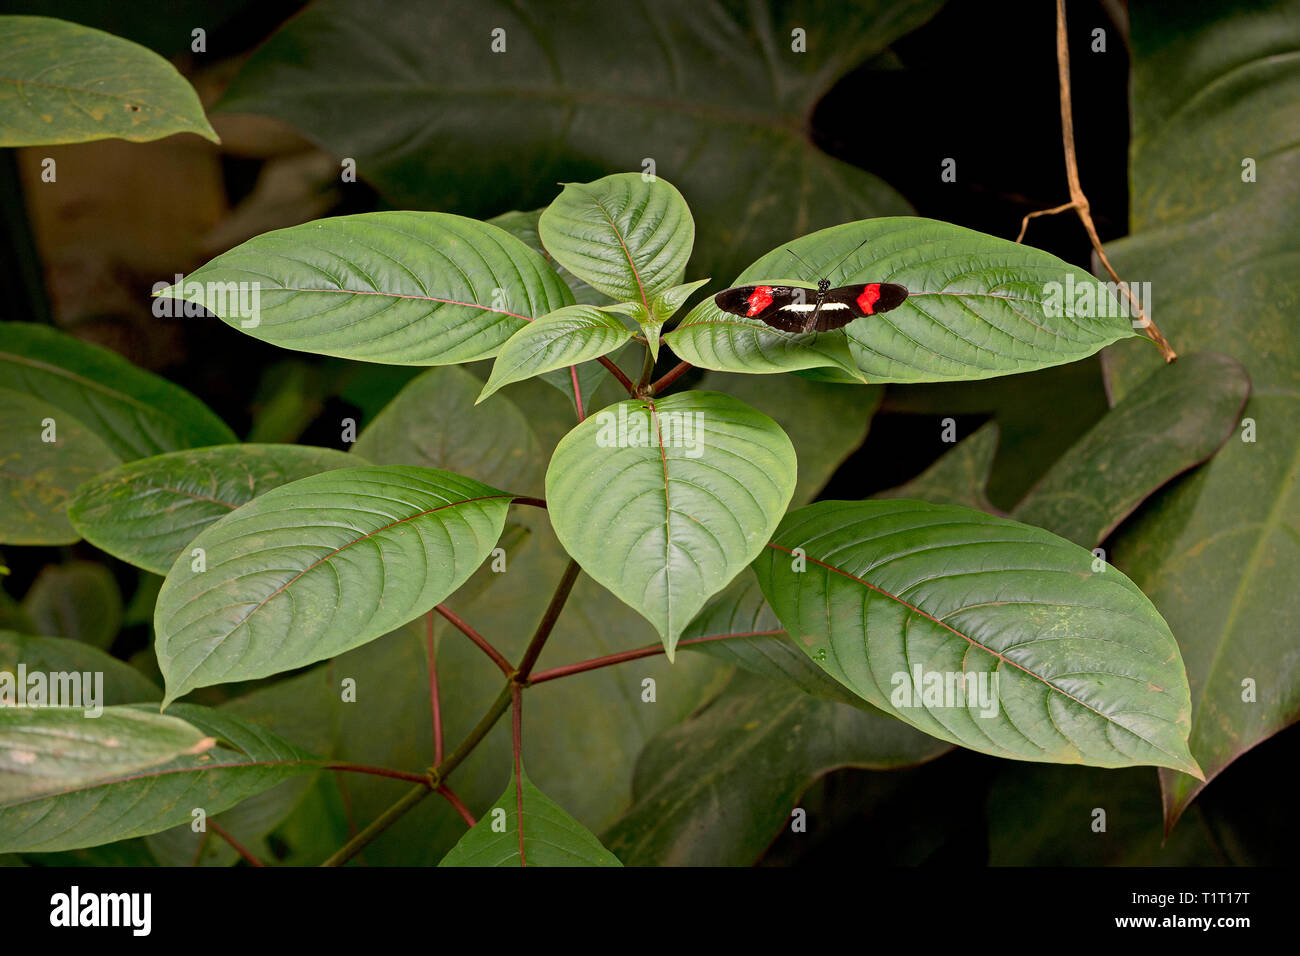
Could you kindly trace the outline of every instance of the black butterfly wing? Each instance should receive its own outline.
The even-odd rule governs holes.
[[[868,283],[835,288],[827,292],[816,325],[816,331],[826,331],[841,328],[857,318],[880,314],[896,308],[904,302],[908,294],[904,286],[892,283]]]
[[[725,290],[715,295],[715,304],[723,311],[734,315],[758,319],[770,326],[786,332],[800,332],[807,312],[812,309],[816,299],[816,293],[814,289],[786,286],[743,286]]]

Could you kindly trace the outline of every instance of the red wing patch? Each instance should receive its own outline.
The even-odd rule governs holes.
[[[752,294],[745,300],[748,307],[746,315],[750,317],[756,316],[771,305],[773,301],[772,290],[770,286],[760,286],[755,288]]]
[[[864,285],[862,293],[855,300],[863,315],[873,315],[874,307],[880,296],[880,285],[876,283]]]

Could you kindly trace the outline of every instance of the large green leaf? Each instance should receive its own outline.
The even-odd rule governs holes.
[[[549,514],[561,543],[592,577],[656,625],[671,659],[679,635],[711,595],[722,589],[759,553],[789,502],[795,486],[796,457],[789,439],[775,422],[737,400],[719,393],[692,391],[657,399],[626,400],[582,422],[557,445],[545,478]]]
[[[767,377],[709,372],[700,383],[702,389],[724,392],[767,414],[786,432],[794,446],[798,460],[798,477],[792,505],[802,505],[811,501],[850,454],[862,444],[883,394],[883,388],[857,385],[849,386],[809,380],[793,375]]]
[[[353,447],[353,453],[379,465],[415,465],[449,470],[517,493],[540,494],[543,470],[540,446],[525,414],[507,395],[483,407],[474,407],[484,383],[474,375],[458,366],[431,369],[414,378],[364,429]]]
[[[738,673],[729,687],[698,714],[653,739],[638,759],[634,784],[636,803],[602,837],[627,865],[751,865],[791,818],[800,796],[819,776],[839,767],[891,769],[918,763],[942,754],[949,746],[889,717],[816,698],[754,675]]]
[[[358,458],[336,450],[303,446],[253,443],[220,446],[174,452],[128,463],[103,474],[79,487],[67,512],[75,528],[91,543],[114,556],[156,574],[165,575],[198,533],[271,488],[331,469],[357,466]]]
[[[965,508],[902,500],[819,503],[789,514],[754,567],[768,602],[801,648],[838,680],[881,709],[933,735],[982,752],[1019,759],[1112,767],[1151,764],[1198,772],[1185,743],[1191,715],[1185,673],[1170,629],[1139,589],[1111,566],[1095,571],[1093,554],[1046,531]],[[968,673],[977,681],[967,696],[955,682]]]
[[[77,418],[98,435],[121,460],[130,460],[174,450],[236,441],[235,435],[215,414],[189,392],[135,366],[117,354],[48,327],[27,323],[0,324],[0,364],[5,386],[45,400]]]
[[[521,768],[518,777],[513,775],[504,793],[465,835],[438,865],[447,867],[558,866],[622,866],[619,860],[601,845],[596,837],[533,785]]]
[[[73,415],[44,400],[0,387],[0,431],[6,438],[0,457],[0,500],[5,501],[0,513],[0,542],[19,545],[70,544],[81,537],[68,520],[66,509],[74,490],[83,482],[121,462],[108,446]]]
[[[768,253],[744,270],[732,285],[792,281],[811,286],[824,277],[834,286],[867,282],[895,282],[908,288],[908,299],[894,311],[853,321],[840,330],[806,335],[781,332],[758,320],[723,313],[710,298],[700,303],[664,340],[683,359],[705,368],[766,373],[829,366],[871,383],[960,381],[1033,370],[1083,359],[1108,344],[1137,334],[1115,295],[1084,272],[1043,251],[946,223],[909,216],[849,223],[813,233]],[[1085,303],[1078,290],[1090,289],[1093,298]]]
[[[205,116],[196,92],[168,61],[143,46],[99,30],[48,17],[0,16],[0,147],[76,143],[113,137],[141,143],[181,132],[193,132],[215,143],[220,141]]]
[[[260,235],[223,254],[158,295],[198,303],[230,325],[264,341],[287,348],[352,359],[399,365],[445,365],[490,357],[527,321],[574,302],[568,287],[542,257],[506,231],[486,223],[442,213],[391,211],[325,219]]]
[[[134,775],[146,769],[187,757],[211,759],[217,741],[178,717],[124,707],[105,708],[102,714],[91,719],[80,706],[0,706],[0,808],[47,796],[83,790],[89,785],[107,779]]]
[[[681,646],[778,682],[793,686],[807,694],[850,705],[875,713],[880,713],[816,664],[792,642],[789,635],[765,601],[756,579],[752,574],[742,574],[711,599],[683,633]]]
[[[1120,275],[1150,283],[1160,296],[1156,321],[1180,352],[1209,349],[1227,353],[1242,363],[1253,385],[1244,416],[1256,424],[1255,442],[1231,438],[1211,462],[1174,486],[1123,527],[1114,544],[1114,559],[1150,594],[1177,634],[1188,669],[1194,708],[1190,747],[1208,778],[1300,716],[1300,665],[1293,639],[1300,616],[1300,481],[1300,360],[1294,319],[1300,302],[1300,153],[1294,147],[1300,88],[1300,2],[1276,0],[1266,3],[1184,4],[1171,8],[1135,5],[1132,14],[1133,59],[1132,236],[1109,247]],[[1155,365],[1141,349],[1119,349],[1106,355],[1111,390],[1122,402]],[[1167,825],[1172,826],[1203,784],[1190,776],[1162,773]],[[1242,181],[1247,157],[1259,164],[1254,182]]]
[[[312,476],[270,490],[204,530],[190,545],[204,551],[205,569],[197,571],[189,553],[181,554],[159,593],[155,617],[156,648],[169,703],[195,687],[266,676],[327,658],[387,633],[433,607],[464,582],[497,544],[512,495],[448,472],[407,466],[349,468]]]
[[[103,697],[96,702],[106,706],[159,700],[161,696],[159,689],[132,667],[87,644],[62,638],[30,636],[9,631],[0,631],[0,672],[6,671],[17,676],[17,666],[22,663],[27,672],[101,674]]]
[[[614,315],[591,306],[573,305],[541,317],[518,331],[501,347],[488,381],[477,400],[481,402],[507,384],[557,369],[577,365],[610,353],[631,339],[633,334],[626,324]]]
[[[542,244],[538,230],[539,219],[543,209],[528,211],[514,210],[492,218],[489,222],[506,230],[543,256],[564,279],[578,304],[598,306],[611,304],[613,300],[588,285],[553,259]],[[605,367],[594,361],[588,361],[574,368],[566,368],[544,373],[540,377],[576,402],[580,402],[585,410],[594,392],[606,375]]]
[[[154,705],[108,708],[100,718],[86,720],[77,709],[0,709],[0,762],[7,764],[17,757],[23,767],[50,766],[41,777],[40,791],[0,799],[0,851],[52,851],[99,845],[155,832],[192,820],[192,810],[201,809],[211,816],[296,774],[316,772],[320,765],[311,755],[261,728],[223,713],[190,705],[177,705],[169,716],[158,714]],[[45,748],[54,751],[47,762],[40,755]]]
[[[57,635],[86,643],[103,650],[111,646],[123,622],[123,607],[121,594],[111,571],[103,564],[87,561],[74,561],[59,565],[48,565],[42,569],[24,597],[23,610],[35,628],[34,633]]]
[[[1234,359],[1216,353],[1200,352],[1182,357],[1173,366],[1156,368],[1056,463],[1012,512],[1018,520],[1044,527],[1089,549],[1097,546],[1155,489],[1212,456],[1235,429],[1251,386],[1244,371]]]
[[[222,109],[277,115],[340,156],[356,157],[358,172],[395,206],[446,209],[477,216],[545,205],[555,196],[555,183],[586,180],[606,172],[653,169],[681,189],[700,225],[696,275],[730,276],[753,256],[794,236],[848,219],[907,213],[906,202],[880,180],[821,152],[808,136],[813,108],[835,81],[928,19],[941,6],[939,0],[804,0],[772,7],[733,0],[706,5],[684,0],[637,6],[576,0],[512,3],[457,0],[426,6],[383,0],[361,9],[344,0],[323,0],[293,19],[253,56],[227,94]],[[384,98],[384,122],[373,122],[376,95]],[[807,52],[795,51],[794,29],[806,33]],[[491,52],[498,35],[506,41],[505,53]],[[473,38],[464,43],[445,44],[449,36]]]
[[[689,208],[677,189],[663,179],[622,172],[590,183],[569,183],[541,215],[538,226],[540,239],[550,256],[592,287],[618,301],[637,303],[645,309],[648,318],[654,317],[656,300],[664,293],[681,282],[693,248],[695,228]]]

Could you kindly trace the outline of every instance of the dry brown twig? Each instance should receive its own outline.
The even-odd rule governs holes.
[[[1067,177],[1071,201],[1054,208],[1032,212],[1024,217],[1016,243],[1022,242],[1030,219],[1074,209],[1088,234],[1100,262],[1131,303],[1148,337],[1155,343],[1167,363],[1175,360],[1178,356],[1170,344],[1143,310],[1126,283],[1121,280],[1106,255],[1091,216],[1089,203],[1080,183],[1074,137],[1070,85],[1069,54],[1066,27],[1065,0],[1056,0],[1057,22],[1056,38],[1063,142],[1065,154]]]

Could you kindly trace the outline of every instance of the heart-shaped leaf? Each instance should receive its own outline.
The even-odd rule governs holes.
[[[804,0],[778,5],[661,0],[653,5],[603,4],[580,0],[530,0],[506,7],[473,0],[446,0],[430,6],[413,6],[404,0],[372,0],[362,12],[349,0],[319,0],[290,21],[251,57],[221,104],[225,110],[276,115],[337,155],[356,157],[358,173],[396,207],[442,209],[478,216],[549,203],[557,183],[638,167],[668,178],[687,196],[699,225],[697,275],[730,276],[761,251],[812,229],[870,216],[907,214],[907,202],[878,178],[824,153],[811,137],[813,109],[838,79],[879,54],[942,7],[941,0]],[[376,90],[385,97],[383,123],[374,122]],[[806,38],[806,53],[791,41],[795,35]],[[448,45],[449,36],[476,39]]]
[[[789,439],[774,421],[740,402],[720,393],[692,391],[657,399],[628,400],[606,408],[571,431],[557,446],[546,475],[548,512],[560,541],[587,573],[656,625],[671,659],[679,635],[711,595],[722,589],[758,554],[786,508],[795,487],[796,457]]]
[[[614,315],[591,306],[573,305],[541,317],[518,331],[502,347],[493,366],[491,374],[475,403],[481,402],[505,385],[552,370],[576,365],[607,354],[631,339],[633,332]]]
[[[650,311],[651,298],[680,283],[694,244],[694,223],[688,206],[676,188],[665,180],[634,173],[610,175],[591,183],[568,183],[560,194],[542,213],[538,223],[539,235],[547,252],[560,264],[594,288],[620,302],[636,302]]]
[[[26,793],[0,798],[0,852],[54,851],[99,845],[159,831],[193,820],[192,810],[201,809],[210,816],[298,774],[316,772],[322,763],[272,733],[227,714],[191,705],[177,705],[170,715],[157,714],[156,705],[106,708],[101,717],[87,720],[77,708],[0,708],[0,763],[21,768],[25,777],[1,773],[0,777],[27,781]]]
[[[1043,530],[961,507],[894,500],[817,503],[789,514],[755,566],[766,599],[800,647],[833,676],[874,705],[935,736],[975,750],[1018,759],[1112,767],[1151,764],[1199,773],[1185,743],[1190,723],[1189,692],[1177,644],[1155,608],[1129,580],[1082,548]]]
[[[154,140],[180,132],[193,132],[213,142],[219,142],[192,87],[165,58],[140,45],[105,32],[58,19],[33,16],[0,16],[0,116],[0,147],[76,143],[115,137],[135,142]]]
[[[155,615],[156,648],[167,691],[164,706],[195,687],[266,676],[324,659],[382,636],[433,607],[461,585],[496,546],[512,495],[448,472],[408,466],[373,466],[322,473],[270,490],[204,530],[170,570],[158,597]]]
[[[101,549],[129,563],[159,575],[166,575],[191,540],[209,525],[271,488],[331,469],[358,466],[358,458],[336,450],[303,446],[251,443],[181,451],[139,460],[106,472],[79,487],[67,511],[78,533]]]
[[[0,387],[0,432],[5,435],[5,449],[0,454],[0,498],[5,504],[0,510],[0,542],[20,545],[67,544],[78,541],[80,536],[70,523],[65,511],[75,490],[82,483],[119,464],[121,460],[84,423],[46,401]]]
[[[908,288],[908,300],[890,312],[856,319],[840,330],[805,335],[780,332],[755,319],[723,313],[711,298],[699,304],[665,340],[679,356],[695,365],[729,371],[775,372],[829,365],[872,383],[970,380],[1037,369],[1079,360],[1120,339],[1137,334],[1114,292],[1086,273],[1043,251],[946,223],[908,216],[850,223],[814,233],[772,251],[743,271],[733,285],[773,282],[792,275],[809,287],[824,277],[834,286],[870,282],[895,282]]]
[[[237,436],[210,409],[187,391],[137,367],[115,353],[46,326],[14,322],[5,324],[0,350],[0,369],[7,387],[47,401],[83,422],[123,461],[185,448],[234,442]]]
[[[443,867],[564,866],[622,867],[620,861],[600,844],[595,836],[533,785],[521,768],[499,799],[463,837],[438,865]]]
[[[495,355],[501,345],[529,320],[574,302],[568,287],[540,255],[497,226],[443,213],[395,211],[331,218],[260,235],[221,255],[158,295],[196,303],[237,329],[275,345],[332,356],[398,365],[441,365],[467,362]]]

